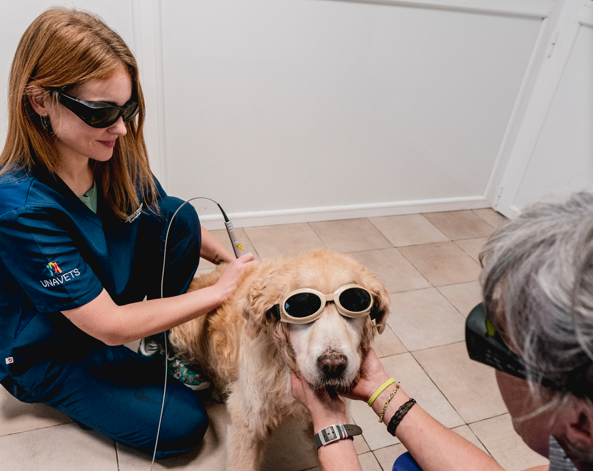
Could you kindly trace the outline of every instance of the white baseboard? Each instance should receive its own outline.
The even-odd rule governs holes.
[[[505,216],[510,219],[514,219],[520,216],[522,212],[520,208],[514,205],[511,205],[506,208],[497,208],[498,211]]]
[[[234,213],[227,213],[235,228],[310,222],[398,215],[431,212],[486,208],[491,206],[484,196],[476,196],[474,197],[465,197],[407,201],[383,203],[338,206],[252,212]],[[222,216],[217,214],[200,216],[201,223],[207,230],[224,229]]]

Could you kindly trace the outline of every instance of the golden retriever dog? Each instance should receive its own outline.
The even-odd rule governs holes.
[[[170,341],[177,355],[190,364],[199,364],[218,390],[226,396],[232,422],[229,432],[227,469],[256,471],[260,468],[269,434],[288,415],[310,423],[311,419],[307,410],[292,398],[290,372],[294,370],[315,388],[348,389],[359,377],[361,362],[375,334],[383,332],[390,307],[389,292],[376,276],[349,256],[321,249],[288,259],[268,259],[244,273],[232,298],[213,312],[172,329],[170,333]],[[315,321],[304,323],[289,323],[279,318],[280,304],[290,294],[303,288],[327,295],[325,305]],[[353,284],[362,287],[372,298],[372,311],[364,316],[345,317],[340,295],[331,296],[342,287]],[[225,268],[221,265],[214,272],[193,280],[190,291],[215,284]]]

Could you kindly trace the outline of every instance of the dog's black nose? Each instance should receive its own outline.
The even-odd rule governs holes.
[[[341,375],[346,368],[347,364],[347,357],[343,354],[334,350],[323,353],[318,359],[317,361],[319,369],[327,376],[337,376]]]

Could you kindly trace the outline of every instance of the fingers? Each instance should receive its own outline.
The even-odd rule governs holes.
[[[371,348],[363,359],[361,367],[361,375],[359,380],[349,391],[339,394],[345,397],[356,400],[367,401],[377,388],[387,380],[389,376],[386,372],[375,351]]]
[[[362,369],[361,373],[362,377],[366,379],[370,379],[374,376],[380,375],[384,372],[384,368],[379,359],[375,351],[371,347],[363,360],[362,365]]]
[[[259,262],[255,259],[253,253],[245,253],[238,258],[232,261],[230,265],[235,269],[239,269],[241,273],[245,268],[257,266]]]
[[[369,349],[366,356],[365,355],[365,360],[372,361],[377,361],[379,360],[377,355],[373,348],[369,348]]]
[[[244,254],[237,258],[237,260],[241,261],[243,263],[247,263],[255,260],[254,255],[251,253],[244,253]]]
[[[310,396],[315,396],[316,393],[309,383],[304,379],[299,376],[295,371],[291,371],[291,387],[293,395],[298,401],[299,399],[303,400]]]
[[[237,272],[239,275],[242,271],[248,267],[256,266],[259,262],[255,260],[253,254],[247,253],[242,255],[238,258],[232,261],[226,271]]]
[[[237,287],[239,281],[245,269],[256,266],[258,263],[254,258],[253,254],[247,253],[234,260],[228,265],[215,285],[219,291],[220,295],[220,302],[221,304],[227,300],[233,294]]]
[[[255,258],[251,252],[247,252],[240,256],[237,260],[241,260],[244,264],[245,263],[249,262]]]
[[[306,405],[306,398],[302,380],[298,376],[294,371],[291,371],[291,393],[294,398],[301,404]]]
[[[301,382],[300,378],[297,376],[296,372],[292,371],[291,371],[290,377],[291,375],[291,387],[294,391],[295,387],[300,386],[300,382]]]

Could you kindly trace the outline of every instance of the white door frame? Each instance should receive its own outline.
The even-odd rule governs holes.
[[[486,192],[486,198],[495,209],[508,217],[517,217],[521,212],[515,203],[539,138],[581,27],[593,25],[593,2],[589,0],[558,0],[556,6],[549,17],[545,18],[523,83]]]

